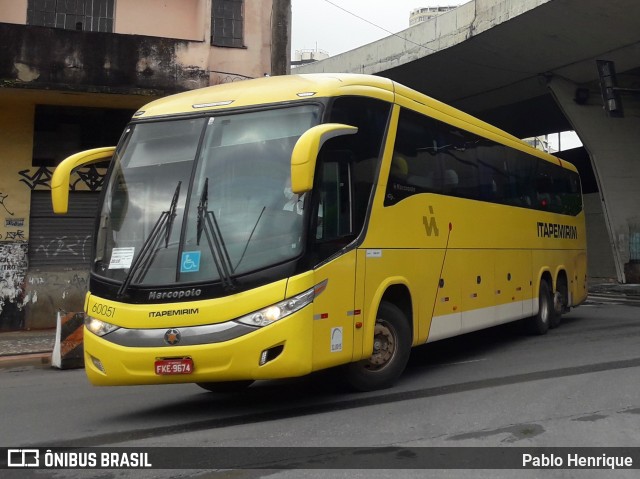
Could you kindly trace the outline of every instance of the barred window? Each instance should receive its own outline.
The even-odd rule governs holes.
[[[113,32],[114,10],[114,0],[29,0],[27,8],[27,24],[31,25],[42,26],[75,30],[109,32]]]
[[[213,0],[212,15],[212,29],[211,44],[215,46],[230,47],[244,47],[244,40],[243,36],[244,24],[243,14],[244,4],[244,0]]]

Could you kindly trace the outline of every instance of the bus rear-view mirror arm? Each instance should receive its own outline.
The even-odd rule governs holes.
[[[115,151],[116,147],[102,147],[80,152],[70,156],[64,160],[56,167],[51,180],[51,190],[53,211],[57,214],[65,214],[68,210],[69,186],[71,173],[74,169],[104,160],[112,157]]]
[[[328,140],[338,136],[357,134],[358,128],[350,125],[335,123],[328,123],[315,126],[303,133],[296,143],[293,149],[291,159],[291,189],[294,194],[301,194],[311,190],[313,186],[315,169],[317,158],[322,145]]]

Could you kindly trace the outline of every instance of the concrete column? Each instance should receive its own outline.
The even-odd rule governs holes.
[[[291,0],[273,0],[272,9],[272,30],[271,53],[271,76],[290,74],[291,38],[291,20],[292,16],[291,7]]]
[[[556,100],[582,141],[590,157],[592,166],[599,186],[601,203],[613,253],[618,281],[623,283],[640,282],[640,264],[631,261],[631,252],[636,252],[636,245],[640,238],[640,109],[636,98],[624,96],[625,118],[609,118],[603,108],[600,92],[592,87],[584,102],[575,102],[577,85],[555,76],[550,79],[548,84]]]

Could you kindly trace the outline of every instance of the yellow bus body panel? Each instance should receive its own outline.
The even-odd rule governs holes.
[[[394,97],[394,83],[390,80],[381,77],[353,74],[319,74],[315,75],[294,75],[255,79],[203,88],[177,94],[151,102],[140,109],[135,118],[159,117],[179,114],[205,112],[284,102],[306,101],[310,99],[346,95],[366,96],[392,102]]]

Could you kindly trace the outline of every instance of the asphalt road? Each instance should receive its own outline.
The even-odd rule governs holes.
[[[272,447],[421,447],[497,446],[502,447],[640,447],[640,308],[635,304],[594,299],[564,317],[561,326],[540,337],[523,335],[509,325],[417,348],[400,383],[392,389],[363,394],[346,393],[337,385],[333,374],[325,373],[292,380],[257,383],[243,394],[230,396],[209,393],[194,385],[99,388],[90,386],[80,370],[67,371],[21,368],[0,371],[0,447],[119,446],[195,446]],[[477,471],[453,470],[431,475],[421,471],[387,471],[391,477],[607,477],[639,477],[636,471]],[[180,477],[314,477],[388,477],[383,471],[305,471],[244,471],[218,472],[182,471]],[[103,475],[98,477],[161,477],[157,471],[147,476]],[[175,477],[176,471],[167,471],[165,477]],[[38,475],[33,477],[63,477]]]

